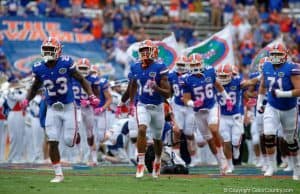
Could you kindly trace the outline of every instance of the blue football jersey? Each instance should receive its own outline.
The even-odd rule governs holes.
[[[186,93],[190,93],[191,95],[192,100],[194,101],[198,99],[202,99],[204,103],[201,107],[196,108],[195,106],[194,111],[197,111],[201,109],[209,109],[213,107],[215,103],[215,94],[214,85],[216,81],[216,76],[215,69],[212,67],[206,67],[201,77],[191,74],[187,76],[184,80],[183,92]]]
[[[178,105],[184,106],[184,103],[182,99],[183,96],[184,76],[187,74],[179,75],[177,72],[173,71],[169,73],[168,79],[171,86],[172,86],[174,98],[174,102]]]
[[[70,103],[74,101],[74,97],[72,87],[73,86],[71,74],[76,70],[75,66],[71,57],[67,56],[60,56],[57,61],[56,65],[52,68],[47,67],[45,62],[41,61],[34,64],[32,69],[33,75],[37,77],[43,84],[46,89],[46,95],[47,105],[51,105],[56,102],[60,102],[66,104]]]
[[[300,67],[296,64],[291,62],[287,62],[285,63],[280,67],[276,69],[274,67],[272,63],[270,62],[265,62],[263,66],[263,70],[264,82],[265,86],[268,90],[267,97],[268,95],[268,103],[275,108],[279,109],[280,110],[288,110],[293,108],[297,106],[297,99],[296,97],[288,98],[276,98],[276,97],[272,95],[272,90],[279,89],[285,91],[293,90],[294,89],[293,85],[291,81],[291,76],[296,75],[300,75]]]
[[[240,76],[236,76],[232,78],[231,82],[223,86],[225,90],[230,97],[232,101],[233,105],[233,107],[232,111],[227,111],[226,101],[220,93],[217,93],[217,98],[219,103],[221,107],[221,114],[224,115],[231,115],[239,113],[241,113],[241,103],[240,101],[242,100],[241,95],[242,95],[241,88],[241,84],[242,80]]]
[[[81,85],[80,82],[73,78],[72,83],[73,83],[72,90],[73,88],[74,98],[77,106],[80,106],[80,100],[83,99],[88,99],[88,95],[84,90]],[[100,78],[95,75],[88,75],[88,76],[84,78],[87,80],[92,87],[97,86],[98,86],[99,79]]]
[[[159,94],[159,93],[155,91],[150,87],[149,86],[149,82],[151,81],[155,81],[158,86],[159,84],[163,75],[168,75],[168,69],[165,64],[157,61],[154,61],[150,66],[144,69],[142,67],[142,63],[138,61],[135,65],[131,66],[131,71],[132,79],[136,80],[138,84],[138,101],[145,104],[151,104],[156,105],[160,104],[164,101],[164,97]]]

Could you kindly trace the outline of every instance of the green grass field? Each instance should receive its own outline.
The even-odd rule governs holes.
[[[242,167],[237,169],[237,173],[233,176],[222,177],[217,175],[217,167],[203,167],[192,169],[191,174],[186,176],[180,175],[164,175],[157,179],[153,179],[148,175],[141,179],[135,179],[134,174],[135,169],[132,167],[101,167],[85,170],[64,170],[65,174],[65,181],[59,184],[49,183],[49,181],[53,176],[53,171],[45,169],[25,169],[21,166],[20,169],[12,168],[8,168],[0,167],[0,194],[25,194],[29,193],[50,194],[70,193],[75,194],[119,194],[117,193],[132,194],[140,193],[147,194],[155,193],[166,194],[180,193],[203,194],[236,193],[291,193],[300,194],[300,182],[293,181],[291,178],[284,175],[278,175],[273,178],[265,178],[257,175],[256,171],[251,168]]]

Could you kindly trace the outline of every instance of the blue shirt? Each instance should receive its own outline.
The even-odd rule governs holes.
[[[239,113],[241,113],[241,102],[240,102],[242,99],[241,94],[242,96],[241,87],[242,79],[240,76],[236,76],[232,78],[231,82],[223,86],[225,90],[230,97],[232,101],[233,105],[233,107],[232,111],[227,111],[226,101],[220,93],[217,93],[217,98],[219,103],[221,107],[221,114],[224,115],[233,115]]]
[[[178,105],[184,106],[184,102],[182,101],[183,93],[184,80],[183,82],[184,73],[183,75],[179,75],[177,72],[173,71],[169,73],[169,77],[168,78],[170,85],[171,85],[173,90],[174,102]]]
[[[272,90],[279,89],[285,91],[293,90],[295,88],[294,87],[291,81],[291,76],[296,75],[300,75],[300,69],[299,65],[296,64],[291,62],[286,62],[283,64],[277,69],[276,70],[271,62],[265,62],[263,66],[264,85],[268,90],[267,97],[268,95],[268,103],[273,107],[280,110],[288,110],[293,108],[297,106],[297,99],[296,97],[286,98],[278,98],[272,95]]]
[[[57,61],[55,66],[52,68],[47,67],[45,62],[41,61],[34,64],[32,70],[33,74],[41,81],[46,89],[46,95],[47,105],[51,105],[56,102],[60,102],[64,104],[70,103],[74,101],[74,97],[72,87],[73,86],[72,81],[72,73],[76,70],[75,66],[71,57],[67,56],[60,56]]]
[[[215,103],[215,96],[214,85],[216,81],[216,76],[215,69],[212,67],[207,66],[203,72],[202,76],[199,77],[199,76],[191,74],[187,76],[184,80],[184,84],[183,91],[185,93],[190,93],[193,101],[200,99],[204,102],[202,106],[200,107],[194,107],[194,111],[196,112],[201,109],[209,109],[213,107]]]
[[[149,87],[149,82],[151,81],[155,81],[157,85],[159,85],[161,80],[162,76],[167,76],[168,74],[168,69],[165,64],[159,61],[155,61],[146,68],[142,68],[142,63],[140,62],[135,63],[131,68],[129,75],[129,79],[130,78],[137,81],[138,85],[138,102],[140,102],[146,104],[150,104],[157,105],[161,104],[164,100],[164,97],[162,96],[156,91]]]
[[[77,106],[80,106],[80,100],[83,99],[88,99],[88,95],[84,90],[81,85],[80,82],[75,79],[72,80],[73,83],[72,90],[73,88],[74,98]],[[92,87],[97,86],[98,86],[97,83],[99,80],[99,78],[97,76],[93,75],[88,75],[88,76],[84,78],[87,80]]]

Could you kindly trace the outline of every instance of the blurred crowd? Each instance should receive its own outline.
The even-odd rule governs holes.
[[[118,63],[123,67],[128,66],[129,59],[125,51],[132,43],[146,39],[152,38],[142,26],[147,23],[158,24],[165,24],[165,28],[174,32],[180,48],[192,46],[202,41],[205,37],[200,37],[199,33],[203,24],[199,23],[197,15],[206,14],[210,19],[207,25],[215,26],[218,29],[230,22],[234,25],[234,43],[236,59],[236,63],[245,66],[249,66],[257,52],[281,34],[283,34],[285,42],[294,61],[299,62],[300,60],[299,50],[300,30],[300,20],[295,13],[299,12],[298,17],[300,14],[300,0],[209,0],[205,1],[199,0],[164,0],[160,1],[142,0],[33,0],[1,0],[0,15],[5,16],[19,16],[28,17],[32,16],[43,17],[67,17],[73,23],[75,32],[85,32],[92,33],[107,54],[107,61],[114,61]],[[7,71],[9,68],[7,61],[2,59],[6,57],[1,48],[1,41],[0,44],[0,56],[1,58],[0,71]],[[283,11],[284,8],[289,8],[288,12]],[[213,32],[207,34],[208,38]]]

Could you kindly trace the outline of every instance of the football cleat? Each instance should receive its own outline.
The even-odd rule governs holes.
[[[62,175],[57,175],[49,182],[54,183],[56,183],[63,182],[64,178],[64,176]]]
[[[143,164],[139,164],[137,165],[136,178],[142,178],[144,175],[145,165]]]
[[[161,163],[155,163],[154,161],[153,166],[152,177],[154,178],[158,178],[159,174],[160,176]]]

